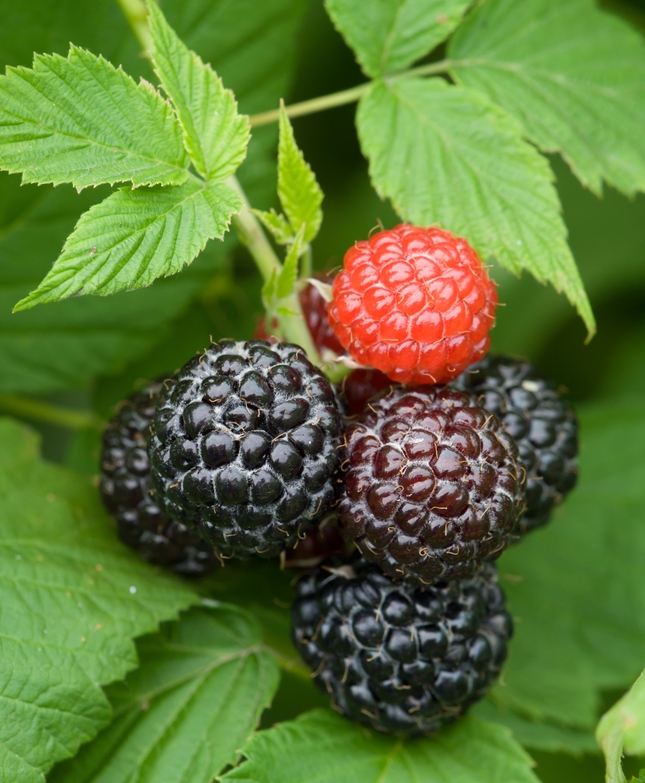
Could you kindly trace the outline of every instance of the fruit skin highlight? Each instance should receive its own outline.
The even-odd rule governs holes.
[[[170,517],[187,525],[198,527],[203,537],[214,545],[220,557],[276,556],[327,514],[335,496],[335,474],[340,463],[341,421],[338,400],[328,380],[309,361],[300,346],[256,340],[242,342],[222,339],[188,362],[163,388],[154,418],[149,450],[153,466],[152,477],[164,509]]]
[[[471,576],[483,562],[497,558],[506,546],[523,508],[525,472],[520,463],[517,446],[496,417],[480,405],[475,395],[441,386],[427,386],[411,389],[396,387],[372,399],[362,415],[345,432],[345,478],[338,510],[341,525],[366,559],[377,564],[394,579],[407,578],[423,584]]]
[[[435,733],[442,725],[462,717],[471,705],[480,700],[499,674],[513,629],[493,565],[484,566],[474,577],[423,588],[392,581],[375,566],[361,559],[349,564],[332,559],[298,580],[292,612],[292,637],[297,651],[312,670],[316,686],[330,694],[333,706],[345,716],[383,732],[405,736],[420,736]]]
[[[470,391],[478,395],[482,405],[488,410],[497,415],[517,444],[521,460],[527,473],[526,510],[518,522],[515,532],[522,534],[546,524],[551,517],[553,510],[575,486],[577,480],[578,424],[573,408],[560,394],[554,384],[540,376],[531,363],[510,357],[489,355],[465,372],[451,384],[455,388]]]
[[[162,382],[155,381],[139,392],[134,393],[120,404],[117,414],[108,423],[104,432],[101,459],[101,495],[104,505],[115,518],[119,537],[149,562],[170,567],[177,573],[184,576],[200,576],[211,570],[217,562],[211,546],[204,542],[197,532],[167,517],[156,502],[150,478],[150,463],[146,450],[150,427]]]
[[[328,309],[330,323],[341,344],[358,364],[382,371],[392,380],[409,385],[444,383],[454,379],[471,364],[483,358],[490,345],[489,331],[494,324],[497,296],[495,287],[473,248],[463,239],[437,228],[422,228],[402,224],[394,228],[374,234],[368,241],[357,242],[344,256],[344,269],[334,278],[332,299]]]

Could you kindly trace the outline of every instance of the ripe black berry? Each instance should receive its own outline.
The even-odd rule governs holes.
[[[333,704],[342,714],[383,732],[411,736],[433,733],[443,724],[461,717],[473,703],[481,698],[498,675],[506,656],[512,625],[493,565],[484,566],[474,577],[426,587],[391,580],[376,567],[361,559],[348,566],[339,561],[330,561],[300,579],[296,587],[296,598],[292,611],[292,635],[295,646],[313,673],[317,686],[331,694]]]
[[[488,356],[461,375],[452,385],[478,394],[484,407],[497,415],[518,446],[520,457],[527,473],[526,509],[517,526],[516,532],[524,533],[547,523],[554,508],[575,485],[577,478],[578,427],[574,411],[570,404],[563,400],[553,384],[539,376],[531,363],[503,356]]]
[[[213,543],[222,557],[252,555],[273,556],[294,543],[297,537],[325,515],[334,500],[334,475],[338,467],[341,424],[338,402],[328,381],[297,345],[221,340],[187,363],[162,391],[153,424],[150,451],[153,467],[153,479],[165,511],[174,519],[187,525],[199,525],[202,536]]]
[[[479,405],[476,396],[439,386],[426,386],[413,389],[395,388],[371,400],[367,410],[346,430],[346,477],[339,508],[340,522],[366,559],[378,563],[392,578],[413,578],[425,584],[472,575],[481,562],[496,558],[505,547],[523,507],[524,472],[519,463],[518,449],[497,418]]]
[[[145,448],[161,384],[155,381],[140,392],[134,394],[122,403],[115,417],[109,422],[103,435],[101,493],[104,504],[116,519],[119,537],[138,552],[144,559],[155,564],[171,566],[175,572],[188,576],[200,576],[216,563],[212,547],[205,543],[197,533],[170,519],[162,512],[151,493],[150,464]]]

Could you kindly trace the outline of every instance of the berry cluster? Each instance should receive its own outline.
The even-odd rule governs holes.
[[[524,361],[486,355],[497,302],[495,287],[472,247],[447,232],[403,225],[356,244],[346,255],[344,268],[333,280],[329,307],[318,284],[303,286],[299,297],[311,336],[322,356],[361,364],[336,388],[298,346],[270,338],[262,321],[252,341],[216,341],[167,380],[154,383],[125,402],[104,432],[102,493],[106,506],[116,516],[120,536],[150,561],[170,565],[181,574],[200,574],[219,559],[280,556],[287,565],[305,570],[297,584],[292,616],[293,642],[339,712],[381,731],[408,736],[427,734],[460,716],[487,691],[503,664],[512,628],[493,562],[513,540],[545,522],[576,480],[577,427],[574,413],[555,388]]]

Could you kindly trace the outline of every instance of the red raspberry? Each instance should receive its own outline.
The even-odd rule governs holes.
[[[327,303],[315,286],[308,284],[301,292],[299,297],[304,316],[316,347],[320,350],[328,349],[338,355],[343,355],[345,351],[330,325],[327,310]],[[258,324],[253,336],[257,339],[267,339],[266,324],[263,317]],[[333,275],[329,273],[316,273],[314,277],[324,283],[331,284],[333,280]]]
[[[496,289],[476,253],[465,240],[437,228],[421,228],[403,224],[390,230],[379,232],[366,241],[357,242],[345,255],[344,268],[333,280],[333,300],[328,307],[330,323],[340,342],[360,364],[380,370],[393,380],[406,384],[445,383],[457,377],[462,371],[485,355],[490,344],[489,331],[493,325],[497,299]]]

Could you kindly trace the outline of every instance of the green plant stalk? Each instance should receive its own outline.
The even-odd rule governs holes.
[[[246,246],[253,258],[264,280],[268,281],[274,273],[280,274],[281,264],[269,242],[259,222],[251,212],[247,198],[237,178],[229,177],[228,184],[236,190],[243,200],[242,210],[232,218],[232,223],[242,243]],[[284,313],[278,313],[277,317],[281,332],[286,339],[301,346],[313,363],[320,365],[320,358],[305,321],[297,293],[280,301],[280,306]],[[124,16],[140,44],[145,55],[149,57],[153,44],[147,20],[148,16],[146,6],[142,0],[117,0]],[[267,331],[271,325],[267,323]]]
[[[34,399],[17,395],[0,395],[0,410],[5,412],[32,420],[44,422],[67,428],[78,430],[94,428],[99,430],[104,423],[91,413],[66,408]]]

